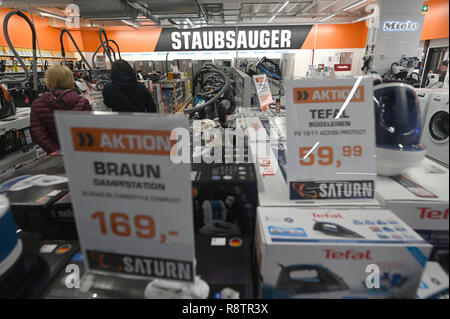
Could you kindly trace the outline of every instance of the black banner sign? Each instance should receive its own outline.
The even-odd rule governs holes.
[[[233,27],[227,27],[213,28],[211,27],[187,30],[182,30],[174,28],[164,28],[161,33],[156,46],[155,51],[202,51],[225,50],[249,50],[300,49],[309,33],[313,25],[298,25],[296,26],[273,26],[269,27],[259,26],[245,26],[237,28]]]
[[[145,276],[157,278],[178,280],[183,281],[188,281],[192,282],[194,278],[193,266],[191,262],[154,258],[127,255],[105,252],[91,251],[87,251],[89,267],[93,270],[114,272],[138,276]]]
[[[305,200],[328,199],[365,199],[374,198],[374,182],[369,180],[367,181],[347,181],[325,182],[290,182],[290,198],[294,200]]]

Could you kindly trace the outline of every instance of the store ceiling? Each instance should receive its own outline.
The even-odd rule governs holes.
[[[265,0],[156,0],[149,1],[135,0],[130,1],[122,0],[82,0],[66,1],[30,0],[24,1],[5,0],[0,1],[1,7],[9,7],[25,9],[49,18],[49,24],[58,27],[64,27],[65,7],[73,2],[79,6],[82,26],[88,27],[127,26],[134,28],[153,26],[176,26],[180,28],[193,28],[203,26],[260,25],[295,24],[330,23],[346,23],[358,21],[370,14],[375,0],[303,0],[287,1]]]

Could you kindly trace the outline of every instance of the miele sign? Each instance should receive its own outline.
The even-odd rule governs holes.
[[[415,31],[419,30],[420,26],[420,24],[415,22],[408,21],[404,22],[396,21],[385,21],[383,26],[383,30],[386,31]]]
[[[189,30],[182,30],[171,28],[162,29],[155,51],[197,51],[230,50],[245,50],[252,49],[256,50],[273,49],[300,49],[310,31],[312,26],[308,25],[300,25],[298,26],[252,27],[240,27],[237,29],[232,27],[212,28],[205,28]]]

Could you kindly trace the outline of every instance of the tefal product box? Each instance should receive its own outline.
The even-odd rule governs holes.
[[[417,299],[449,299],[449,278],[447,274],[441,267],[438,262],[427,262],[425,269],[422,276],[421,282],[417,290]]]
[[[333,209],[286,207],[258,207],[255,241],[261,281],[259,286],[262,298],[415,298],[417,288],[425,265],[432,247],[427,243],[412,229],[390,211],[377,209]]]
[[[236,164],[203,164],[192,164],[191,169],[191,176],[193,191],[193,206],[195,231],[201,234],[208,235],[227,235],[254,234],[255,221],[258,202],[257,186],[255,173],[253,165],[248,163]]]
[[[316,200],[299,200],[297,201],[289,199],[290,190],[287,181],[288,168],[287,163],[287,146],[285,141],[279,141],[274,143],[273,141],[265,142],[261,142],[255,143],[249,143],[250,157],[254,163],[257,177],[258,187],[259,206],[276,206],[274,207],[297,206],[326,207],[361,207],[378,208],[381,206],[375,198],[360,199],[348,199],[342,198],[338,199]],[[329,188],[328,191],[340,192],[337,188],[333,189]]]
[[[404,174],[400,176],[388,177],[378,176],[376,180],[376,197],[384,208],[391,210],[411,227],[415,230],[426,240],[434,246],[431,259],[438,261],[443,258],[448,258],[449,240],[449,169],[427,158],[425,158],[418,166],[407,170]]]

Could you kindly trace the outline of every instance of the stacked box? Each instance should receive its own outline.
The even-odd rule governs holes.
[[[431,248],[418,234],[390,211],[377,209],[336,209],[285,207],[259,207],[255,242],[260,275],[260,290],[262,298],[414,298]]]
[[[449,169],[427,158],[425,158],[419,166],[409,169],[401,176],[388,177],[378,176],[376,182],[376,196],[383,207],[392,211],[400,218],[416,231],[426,240],[434,246],[431,259],[436,261],[448,263],[449,239]]]

